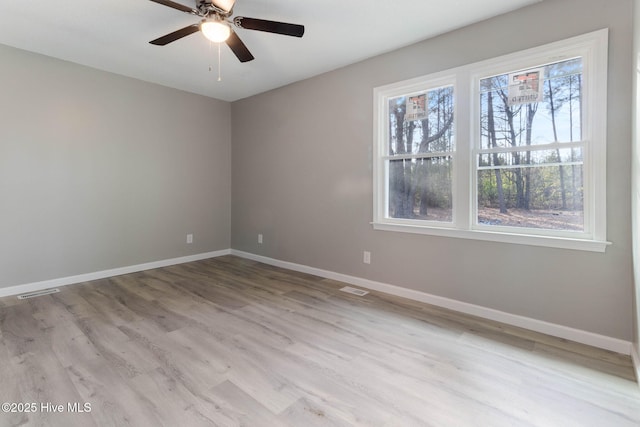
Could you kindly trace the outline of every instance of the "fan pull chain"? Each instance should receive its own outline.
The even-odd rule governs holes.
[[[221,70],[221,43],[217,43],[218,51],[218,77],[217,81],[222,81]],[[211,50],[213,42],[209,41],[210,59],[211,57]],[[210,62],[208,69],[210,73],[213,69],[213,67],[211,63]]]
[[[212,43],[213,42],[209,41],[209,53],[210,63],[208,67],[208,71],[211,72],[213,67],[212,68],[211,59],[211,55]]]

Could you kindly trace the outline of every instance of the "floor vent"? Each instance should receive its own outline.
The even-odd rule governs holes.
[[[347,286],[342,288],[339,290],[345,292],[359,296],[363,296],[368,294],[370,292],[363,290],[359,289]]]
[[[18,295],[17,299],[26,299],[41,296],[55,293],[59,292],[59,288],[51,288],[53,289],[48,289],[40,291],[37,291],[29,293]]]

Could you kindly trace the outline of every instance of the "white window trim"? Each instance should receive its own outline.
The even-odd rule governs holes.
[[[374,89],[373,214],[373,227],[377,230],[412,233],[588,251],[603,252],[610,243],[606,241],[606,124],[608,29],[598,31],[476,63],[380,87]],[[556,62],[576,56],[583,56],[583,139],[585,143],[584,209],[585,232],[565,232],[512,227],[500,227],[476,224],[477,204],[475,193],[477,175],[472,165],[475,160],[477,139],[479,134],[478,85],[481,78],[502,73],[511,69],[522,69],[546,63]],[[455,150],[452,154],[454,172],[452,181],[453,219],[451,223],[389,218],[385,215],[388,184],[384,168],[387,145],[388,98],[452,84],[454,85]],[[599,100],[598,113],[592,112],[593,99]]]

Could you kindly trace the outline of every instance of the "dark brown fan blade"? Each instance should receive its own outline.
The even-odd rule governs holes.
[[[237,27],[246,29],[255,30],[297,37],[302,37],[304,33],[305,29],[303,25],[292,24],[274,21],[243,17],[234,17],[234,23]]]
[[[217,8],[222,10],[226,12],[230,12],[235,4],[235,0],[212,0],[213,5]]]
[[[182,4],[174,2],[170,0],[149,0],[172,8],[173,8],[180,11],[188,13],[192,13],[193,12],[193,8],[188,7]]]
[[[179,39],[199,31],[199,24],[194,24],[187,27],[183,28],[161,37],[149,42],[150,44],[162,46],[166,45]]]
[[[241,62],[247,62],[253,60],[254,58],[253,56],[246,46],[237,35],[236,33],[232,31],[229,37],[226,41],[226,43]]]

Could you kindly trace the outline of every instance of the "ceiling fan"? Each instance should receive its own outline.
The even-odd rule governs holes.
[[[150,0],[155,2],[189,14],[203,18],[199,24],[193,24],[151,41],[149,42],[154,45],[164,46],[179,39],[200,31],[209,39],[215,42],[225,42],[241,62],[252,61],[254,57],[232,28],[231,23],[238,28],[268,32],[297,37],[302,37],[304,33],[304,26],[300,25],[238,16],[231,19],[234,4],[236,0],[196,0],[196,7],[192,8],[170,0]]]

